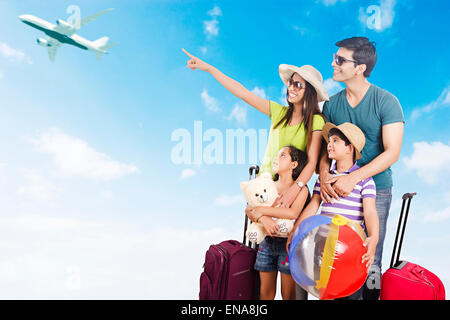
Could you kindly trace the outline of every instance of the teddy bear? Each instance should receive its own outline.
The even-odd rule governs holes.
[[[272,179],[272,175],[268,172],[264,172],[258,177],[249,181],[244,181],[240,183],[241,188],[249,205],[254,207],[261,206],[266,206],[271,207],[278,196],[275,183]],[[260,244],[267,234],[267,232],[261,223],[254,222],[247,228],[246,235],[250,242]],[[284,237],[288,237],[294,225],[294,221],[289,219],[282,219],[272,218],[277,221],[279,230],[274,236]]]

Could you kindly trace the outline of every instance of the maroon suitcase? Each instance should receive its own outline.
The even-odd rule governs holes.
[[[257,247],[251,248],[249,241],[247,247],[245,234],[248,224],[248,219],[245,214],[244,235],[243,242],[241,243],[235,240],[229,240],[210,246],[206,253],[205,257],[204,270],[200,277],[200,287],[199,300],[253,300],[258,299],[259,287],[259,277],[254,267],[257,251]],[[249,171],[250,175],[250,179],[258,173],[259,167],[255,165],[250,167]]]
[[[200,300],[254,300],[257,296],[256,280],[257,274],[253,267],[256,257],[256,251],[247,247],[235,240],[228,240],[215,245],[211,245],[205,256],[204,270],[200,277],[200,292],[199,296]]]
[[[381,289],[380,300],[445,300],[445,290],[441,280],[434,274],[428,270],[416,264],[406,261],[400,261],[400,254],[410,206],[411,200],[416,193],[407,193],[402,196],[403,201],[394,246],[390,267],[382,276],[381,281]],[[400,241],[397,247],[400,234]],[[405,204],[407,204],[405,213]]]

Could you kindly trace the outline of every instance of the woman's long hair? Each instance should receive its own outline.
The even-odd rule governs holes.
[[[306,151],[308,152],[311,141],[312,134],[313,118],[314,115],[317,114],[321,116],[325,119],[319,108],[318,103],[317,93],[314,87],[305,80],[305,90],[303,98],[303,103],[304,107],[302,109],[303,120],[307,135],[307,146]],[[293,103],[289,102],[288,97],[288,90],[287,88],[286,98],[288,105],[288,109],[286,113],[282,119],[273,127],[275,129],[279,126],[284,122],[283,126],[287,126],[290,121],[291,121],[294,109]],[[292,79],[295,73],[289,78]]]

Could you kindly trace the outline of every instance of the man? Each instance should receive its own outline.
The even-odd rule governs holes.
[[[334,177],[330,172],[330,163],[326,150],[322,151],[320,162],[320,190],[322,201],[327,202],[333,202],[333,198],[344,197],[348,196],[358,182],[373,176],[376,187],[376,207],[379,219],[379,240],[376,250],[374,262],[369,272],[369,277],[363,289],[365,299],[378,299],[380,286],[382,256],[386,227],[392,196],[392,173],[390,168],[399,158],[403,136],[404,120],[402,109],[396,97],[390,93],[368,82],[367,78],[369,77],[377,61],[377,54],[374,44],[365,37],[352,37],[335,43],[339,48],[332,63],[334,69],[333,80],[345,83],[346,88],[333,96],[323,105],[323,113],[329,122],[339,125],[346,122],[350,122],[358,126],[364,133],[366,137],[366,144],[362,153],[362,158],[356,162],[360,168],[347,175]]]

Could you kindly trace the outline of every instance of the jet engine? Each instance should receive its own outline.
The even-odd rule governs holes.
[[[58,19],[56,22],[58,26],[60,26],[67,30],[71,31],[74,30],[74,26],[61,19]]]
[[[42,38],[37,38],[37,40],[36,40],[38,44],[44,47],[50,47],[51,45],[48,41]]]

